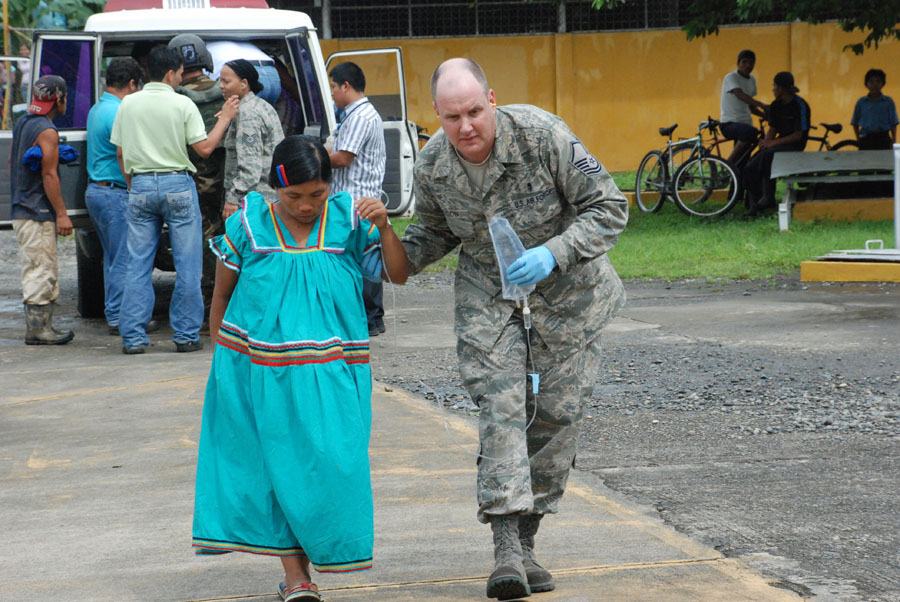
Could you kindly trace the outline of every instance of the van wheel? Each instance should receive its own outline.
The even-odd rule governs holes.
[[[80,229],[76,233],[76,253],[78,282],[77,289],[77,305],[78,313],[84,318],[99,318],[104,317],[104,304],[105,300],[103,266],[103,254],[102,247],[94,230]]]

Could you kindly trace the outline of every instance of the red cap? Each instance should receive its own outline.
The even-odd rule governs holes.
[[[62,77],[55,75],[47,75],[38,79],[35,83],[32,89],[32,99],[27,112],[38,115],[44,115],[50,112],[56,104],[58,99],[66,97],[67,91],[67,87],[65,81]]]

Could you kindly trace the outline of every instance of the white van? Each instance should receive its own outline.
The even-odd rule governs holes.
[[[308,15],[300,12],[263,8],[156,8],[98,13],[88,19],[82,32],[39,31],[34,35],[32,78],[51,73],[62,76],[68,84],[67,113],[54,120],[60,131],[61,141],[77,148],[80,160],[60,167],[61,183],[65,202],[76,229],[78,272],[78,311],[84,317],[103,316],[103,292],[102,249],[91,225],[84,203],[84,193],[88,180],[85,163],[86,123],[89,110],[102,93],[106,65],[115,57],[130,56],[135,44],[149,42],[167,43],[175,34],[190,33],[198,35],[207,43],[218,41],[250,42],[278,63],[289,80],[276,107],[287,135],[303,133],[326,139],[335,129],[335,118],[326,68],[315,29]],[[336,53],[343,60],[352,60],[351,55],[380,54],[392,62],[396,55],[397,93],[369,96],[385,123],[386,148],[388,156],[383,198],[391,215],[410,215],[413,209],[412,168],[418,148],[416,127],[407,118],[402,59],[399,48]],[[9,227],[9,185],[0,180],[0,227]],[[0,160],[7,161],[10,149],[11,131],[0,131]],[[156,267],[172,269],[163,252]]]

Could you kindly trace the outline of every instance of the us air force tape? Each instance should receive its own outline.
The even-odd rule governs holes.
[[[580,171],[586,175],[594,175],[601,172],[602,166],[596,158],[590,154],[580,141],[572,141],[572,154],[571,163]]]

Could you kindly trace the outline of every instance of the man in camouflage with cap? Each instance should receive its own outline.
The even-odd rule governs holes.
[[[496,561],[487,586],[487,596],[504,600],[555,589],[552,575],[537,562],[534,553],[535,537],[542,515],[556,512],[574,457],[583,404],[590,397],[600,364],[600,331],[625,302],[624,288],[606,256],[627,222],[627,201],[604,169],[560,118],[528,104],[497,107],[480,66],[467,59],[452,59],[439,66],[432,77],[431,92],[442,128],[417,156],[414,180],[418,223],[409,226],[403,240],[414,273],[461,245],[455,283],[455,329],[460,372],[472,399],[480,407],[478,477],[478,520],[492,525]],[[501,297],[501,277],[487,224],[492,216],[506,217],[528,250],[507,269],[511,283],[537,285],[529,301],[534,327],[526,329],[521,308]]]
[[[206,75],[203,70],[213,72],[214,68],[212,56],[201,38],[192,34],[181,34],[171,39],[168,46],[177,49],[184,60],[184,71],[181,85],[176,88],[177,92],[191,99],[199,109],[208,134],[217,122],[216,115],[222,109],[223,97],[217,83]],[[194,176],[202,218],[203,241],[225,232],[222,212],[225,196],[224,184],[225,148],[221,145],[207,158],[200,157],[193,149],[189,149],[189,159],[197,169]],[[201,284],[205,306],[208,310],[214,285],[216,258],[204,245],[203,258],[203,274]]]

